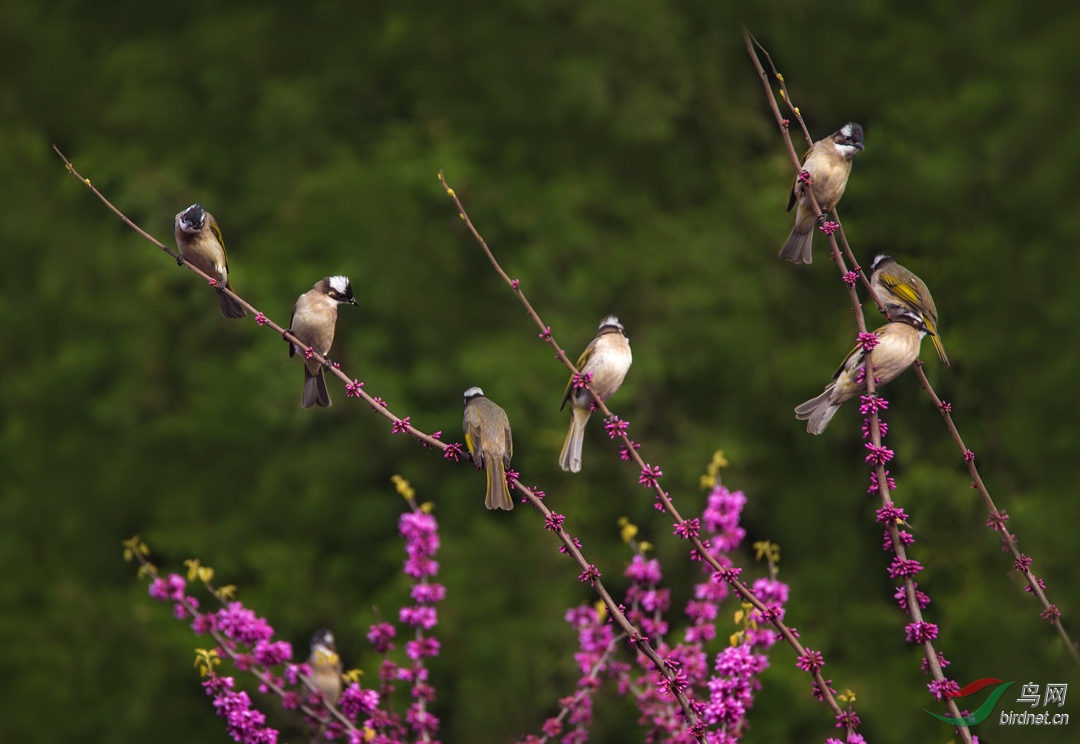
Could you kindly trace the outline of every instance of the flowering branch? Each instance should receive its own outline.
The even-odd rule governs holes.
[[[916,370],[925,391],[941,414],[952,437],[963,455],[967,467],[972,478],[972,488],[978,490],[990,515],[987,521],[987,528],[1002,532],[1003,550],[1009,551],[1014,559],[1014,568],[1022,573],[1028,584],[1024,591],[1034,594],[1043,606],[1044,610],[1041,616],[1052,623],[1073,659],[1080,662],[1080,652],[1062,625],[1058,608],[1049,601],[1045,593],[1045,583],[1031,572],[1031,559],[1019,551],[1016,538],[1006,526],[1010,516],[1003,510],[999,510],[992,499],[976,466],[974,453],[967,448],[951,416],[952,406],[939,398],[925,375],[920,362],[916,362]]]
[[[507,484],[518,489],[532,505],[544,515],[546,528],[556,533],[563,545],[560,550],[569,553],[582,570],[581,581],[588,581],[605,605],[609,613],[639,651],[652,662],[660,675],[674,688],[677,682],[677,674],[652,648],[647,637],[641,634],[627,619],[601,582],[599,570],[585,559],[580,549],[580,542],[562,527],[565,517],[550,511],[542,501],[543,493],[527,487],[508,473]],[[408,433],[420,441],[426,448],[433,447],[443,451],[444,458],[458,462],[466,458],[459,443],[446,444],[435,435],[430,435],[411,425],[408,418],[395,415],[383,400],[369,395],[363,388],[363,383],[346,375],[336,363],[313,351],[311,356],[346,384],[347,397],[360,397],[377,413],[391,422],[393,433]],[[71,174],[82,182],[112,211],[130,227],[167,254],[176,257],[165,245],[140,228],[113,205],[85,178],[77,172],[72,164],[58,149],[54,147]],[[303,348],[302,342],[234,292],[226,291],[253,315],[259,327],[268,326],[286,339]],[[695,740],[704,744],[697,715],[686,696],[679,690],[673,689],[673,695],[678,701]],[[184,266],[209,281],[210,277],[185,261]]]
[[[709,563],[714,570],[713,581],[727,583],[770,621],[801,658],[806,652],[794,630],[790,628],[757,597],[751,589],[738,579],[739,570],[721,564],[709,551],[697,534],[697,520],[685,520],[673,505],[671,497],[663,488],[659,480],[662,473],[659,467],[646,463],[638,453],[640,446],[626,435],[627,422],[618,419],[587,383],[595,405],[608,422],[607,429],[610,438],[622,440],[621,457],[625,460],[632,460],[640,469],[639,483],[653,490],[657,499],[655,508],[666,512],[675,521],[675,532],[692,544],[691,556]],[[502,279],[511,287],[540,331],[539,337],[555,350],[557,359],[580,381],[584,380],[579,371],[555,340],[550,327],[543,322],[520,287],[520,280],[510,278],[501,266],[469,217],[456,193],[445,180],[444,174],[440,169],[439,180],[457,208],[459,215]],[[823,691],[822,699],[833,709],[835,715],[840,716],[844,713],[822,677],[819,666],[807,670],[814,676],[816,686]],[[857,316],[862,331],[866,331],[861,312]],[[830,237],[835,254],[840,261],[834,238]]]

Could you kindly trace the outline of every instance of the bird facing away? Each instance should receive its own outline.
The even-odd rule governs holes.
[[[934,301],[925,283],[917,276],[899,264],[890,255],[878,254],[871,265],[871,286],[878,299],[885,307],[886,313],[893,314],[896,307],[904,308],[919,316],[926,326],[940,361],[949,367],[949,361],[940,338],[938,327],[938,315]]]
[[[927,335],[928,329],[919,316],[906,310],[898,308],[893,321],[875,330],[879,343],[872,351],[872,363],[874,370],[876,386],[884,385],[896,378],[918,358],[922,338]],[[861,344],[851,351],[834,374],[833,379],[821,394],[795,408],[796,418],[800,420],[808,420],[807,431],[818,436],[823,432],[842,403],[866,391],[863,360],[866,354]]]
[[[310,642],[310,653],[307,662],[311,669],[311,682],[314,688],[322,693],[324,700],[331,705],[336,704],[342,691],[342,664],[338,655],[333,634],[329,629],[321,629],[313,635]],[[323,724],[317,722],[313,727],[311,739],[312,744],[325,740],[323,733]]]
[[[812,263],[811,249],[814,227],[822,216],[837,205],[843,194],[851,171],[853,157],[857,151],[864,149],[862,127],[856,123],[848,123],[838,131],[814,143],[804,157],[802,163],[802,170],[809,173],[814,197],[822,213],[814,213],[806,184],[800,180],[801,173],[795,178],[790,192],[788,211],[798,202],[795,225],[778,257],[797,263]]]
[[[233,289],[229,283],[227,255],[221,231],[214,217],[199,204],[195,203],[176,215],[174,222],[174,230],[177,247],[179,252],[178,265],[187,262],[216,280],[220,309],[225,318],[241,318],[246,316],[246,310],[232,297],[224,293],[223,289]]]
[[[592,374],[591,387],[604,403],[619,389],[632,363],[631,349],[624,327],[615,315],[610,315],[601,320],[597,335],[588,345],[578,360],[576,366],[582,376]],[[586,388],[574,388],[572,376],[563,395],[561,410],[570,401],[571,413],[570,427],[560,457],[560,466],[564,471],[579,472],[581,468],[582,446],[585,427],[591,415],[594,405],[593,397]]]
[[[480,388],[473,386],[464,392],[465,405],[463,425],[466,445],[476,467],[486,471],[486,493],[485,506],[489,509],[512,510],[513,504],[504,472],[510,465],[513,449],[510,425],[504,410],[485,396]]]
[[[308,347],[325,357],[331,348],[334,338],[339,304],[357,304],[348,277],[339,275],[321,279],[313,288],[300,296],[293,308],[289,331],[300,340],[303,346],[290,343],[289,348],[290,358],[297,353],[304,354]],[[313,406],[328,407],[332,405],[325,381],[322,365],[314,358],[304,358],[304,388],[301,405],[306,409]]]

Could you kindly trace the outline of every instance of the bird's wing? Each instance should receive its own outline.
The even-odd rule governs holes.
[[[883,271],[880,277],[883,285],[887,287],[891,292],[911,306],[917,308],[921,307],[922,303],[914,284],[909,281],[905,281],[904,277],[888,271]]]
[[[215,219],[211,218],[208,220],[210,228],[220,245],[224,256],[225,256],[225,265],[226,273],[228,270],[228,258],[222,233]]]
[[[843,371],[856,368],[862,361],[864,354],[863,346],[860,344],[854,347],[845,358],[832,377],[833,380],[837,380]]]
[[[596,346],[596,339],[594,338],[589,344],[579,358],[575,366],[583,374],[581,371],[585,367],[592,356]],[[572,393],[573,375],[571,377],[567,384],[562,401],[559,410],[563,410]]]
[[[472,457],[474,465],[479,468],[484,467],[483,454],[478,446],[481,440],[480,436],[479,428],[466,418],[465,435],[465,443]]]
[[[504,457],[504,463],[507,468],[509,468],[511,458],[513,454],[513,446],[510,426],[507,420],[504,425],[505,438],[506,442],[506,454]]]
[[[289,347],[289,357],[292,358],[295,354],[295,345],[291,342],[286,339]],[[294,307],[290,316],[290,321],[289,325],[291,330],[296,313],[298,302]]]
[[[796,190],[798,183],[798,173],[794,178],[791,186],[787,211],[791,211],[797,200]],[[805,153],[800,162],[800,175],[803,169],[803,167],[813,149],[812,145]]]

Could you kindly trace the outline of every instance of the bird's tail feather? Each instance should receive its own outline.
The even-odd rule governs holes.
[[[950,366],[949,360],[945,351],[942,343],[935,327],[927,318],[923,317],[924,322],[931,335],[931,340],[934,346],[940,361],[947,366]]]
[[[839,407],[839,404],[831,403],[832,385],[821,394],[801,404],[795,408],[796,418],[800,420],[808,420],[807,431],[818,436],[823,432]]]
[[[796,224],[780,252],[779,257],[797,264],[812,264],[811,246],[812,247],[813,232],[812,228],[806,232],[800,232]]]
[[[218,292],[220,309],[224,317],[233,319],[246,317],[247,313],[237,300],[223,291]],[[227,288],[232,289],[227,284]]]
[[[504,464],[500,457],[488,457],[486,461],[485,470],[487,478],[487,493],[485,503],[486,508],[510,510],[514,507],[506,480]]]
[[[589,410],[572,406],[571,421],[565,442],[560,457],[560,466],[564,471],[575,472],[581,471],[582,446],[585,426],[591,414]]]
[[[319,407],[329,407],[332,405],[322,369],[318,369],[316,374],[312,374],[305,364],[304,369],[305,376],[304,383],[304,390],[302,400],[302,408],[310,408],[317,404]]]

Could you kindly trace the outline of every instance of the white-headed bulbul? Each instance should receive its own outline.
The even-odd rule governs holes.
[[[797,263],[811,264],[811,248],[814,228],[823,215],[836,206],[844,193],[852,165],[852,158],[857,151],[864,149],[862,127],[856,123],[848,123],[838,131],[814,143],[804,157],[801,168],[810,174],[813,195],[821,211],[820,215],[814,212],[804,183],[796,176],[790,192],[788,211],[798,202],[798,206],[794,228],[779,254],[780,258]]]
[[[338,306],[342,304],[358,304],[354,297],[348,277],[338,275],[321,279],[313,288],[299,297],[293,309],[289,331],[301,341],[303,346],[290,343],[289,350],[290,358],[299,352],[302,356],[308,347],[325,357],[333,344],[338,313]],[[315,358],[305,359],[304,388],[301,405],[305,409],[313,406],[328,407],[332,405],[325,381],[322,365]]]
[[[233,298],[221,291],[226,288],[231,289],[228,274],[228,261],[222,233],[213,216],[196,203],[177,214],[174,221],[174,233],[179,254],[178,265],[187,262],[216,280],[221,313],[227,318],[241,318],[246,316],[246,310]]]
[[[473,386],[464,392],[465,404],[463,426],[465,441],[475,466],[485,470],[487,484],[485,506],[489,509],[513,509],[513,504],[504,472],[510,466],[513,450],[510,425],[505,410],[485,397],[481,388]]]
[[[592,373],[591,386],[599,398],[606,402],[620,387],[632,362],[630,345],[623,326],[615,315],[609,315],[601,321],[597,335],[588,345],[578,360],[576,366],[582,376]],[[574,388],[572,376],[563,395],[561,410],[569,400],[571,409],[571,422],[560,457],[560,466],[564,471],[579,472],[581,468],[582,446],[585,427],[591,415],[594,404],[593,397],[586,388]]]
[[[877,387],[886,384],[896,378],[918,358],[922,338],[928,333],[928,329],[919,316],[905,309],[897,308],[892,321],[874,331],[880,342],[872,351],[871,355]],[[861,376],[865,352],[860,344],[849,353],[835,373],[823,393],[795,408],[796,417],[800,420],[808,420],[807,432],[817,435],[822,433],[842,403],[866,391],[865,381]]]
[[[871,285],[878,299],[885,307],[886,313],[894,314],[897,306],[908,310],[918,315],[926,326],[940,361],[949,367],[949,361],[940,338],[938,327],[938,315],[934,301],[925,283],[917,276],[899,264],[890,255],[878,254],[871,265]]]

